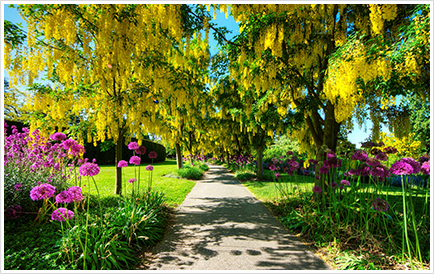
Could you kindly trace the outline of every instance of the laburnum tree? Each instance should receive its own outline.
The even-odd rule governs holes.
[[[28,106],[34,113],[31,119],[31,128],[39,128],[47,134],[68,128],[73,120],[79,117],[80,123],[86,126],[87,137],[79,133],[77,137],[82,141],[94,142],[112,139],[116,145],[116,163],[122,159],[122,144],[132,136],[137,137],[140,144],[142,136],[152,124],[158,107],[151,98],[155,93],[164,98],[165,92],[171,90],[167,80],[171,76],[166,65],[174,45],[180,44],[184,33],[183,20],[183,5],[145,5],[119,4],[113,5],[27,4],[18,6],[18,10],[28,24],[27,41],[12,51],[11,45],[5,41],[5,67],[9,73],[12,84],[32,85],[34,79],[43,72],[51,79],[55,79],[55,84],[46,88],[41,87],[34,90],[32,96],[28,98]],[[122,194],[121,169],[116,168],[115,194]]]
[[[189,36],[185,38],[178,48],[173,49],[171,57],[169,58],[170,70],[172,77],[168,79],[169,83],[168,91],[154,94],[159,102],[158,111],[156,115],[155,123],[149,128],[152,132],[156,132],[172,146],[176,147],[177,167],[182,168],[183,157],[181,146],[185,148],[188,153],[193,155],[197,154],[202,139],[204,138],[205,118],[212,110],[206,86],[208,79],[208,68],[210,60],[210,54],[208,46],[208,41],[209,29],[206,25],[206,20],[204,23],[205,34],[203,35],[199,32],[194,32],[191,37]]]
[[[414,5],[338,4],[304,5],[300,4],[280,5],[271,4],[257,5],[238,4],[231,6],[231,13],[240,25],[240,35],[229,46],[233,56],[238,57],[233,67],[240,66],[233,74],[239,84],[238,92],[243,100],[253,108],[255,101],[249,101],[249,91],[254,87],[258,92],[269,93],[266,100],[281,110],[295,111],[297,117],[302,116],[303,123],[299,123],[298,118],[290,134],[300,141],[302,149],[316,155],[317,159],[321,160],[324,146],[336,151],[339,132],[343,126],[351,127],[352,118],[358,114],[363,114],[368,105],[383,100],[386,105],[390,97],[390,89],[385,89],[375,83],[389,81],[393,72],[399,70],[392,61],[391,53],[387,51],[387,45],[398,43],[403,35],[402,26],[408,26],[414,18]],[[406,66],[407,71],[417,74],[413,67]],[[363,121],[364,115],[359,115],[359,121]],[[408,58],[416,58],[411,53]],[[414,61],[407,61],[414,65]]]

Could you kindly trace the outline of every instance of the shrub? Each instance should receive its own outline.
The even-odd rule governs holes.
[[[199,180],[202,176],[204,172],[203,170],[196,166],[191,166],[187,165],[182,168],[175,171],[176,174],[182,178],[195,180]]]

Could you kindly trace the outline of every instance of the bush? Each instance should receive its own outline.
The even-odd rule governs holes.
[[[256,175],[254,171],[248,170],[239,170],[235,172],[235,178],[237,178],[239,180],[245,181],[247,180],[251,180],[256,177]]]
[[[203,170],[196,166],[191,166],[187,165],[182,168],[175,171],[176,174],[182,178],[195,180],[199,180],[202,176],[204,172]]]

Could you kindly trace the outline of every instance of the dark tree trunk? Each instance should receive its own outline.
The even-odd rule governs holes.
[[[177,165],[177,169],[181,169],[183,166],[183,160],[181,152],[181,148],[179,143],[176,143],[175,147],[176,149],[176,157]]]
[[[256,153],[257,169],[257,179],[262,179],[263,177],[263,152],[264,148],[261,146],[259,147],[256,148],[257,155]]]
[[[115,152],[116,150],[115,157],[115,164],[116,168],[115,177],[115,194],[120,195],[122,195],[122,168],[118,167],[117,166],[117,165],[122,158],[123,137],[123,136],[124,135],[120,135],[119,138],[116,143]]]

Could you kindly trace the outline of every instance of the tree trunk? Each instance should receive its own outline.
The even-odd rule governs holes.
[[[256,148],[257,155],[256,153],[257,169],[257,179],[262,179],[263,177],[263,151],[265,149],[261,146]]]
[[[176,149],[176,157],[177,165],[177,169],[181,169],[183,166],[183,160],[181,152],[181,148],[179,143],[176,143],[175,147]]]
[[[118,167],[117,166],[117,165],[122,158],[123,137],[123,135],[120,135],[116,143],[115,150],[115,164],[116,168],[115,177],[115,194],[120,195],[122,195],[122,168]]]

